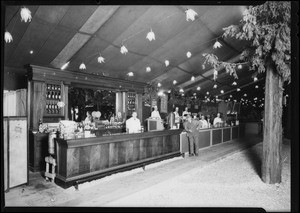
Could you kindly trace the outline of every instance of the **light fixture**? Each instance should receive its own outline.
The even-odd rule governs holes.
[[[213,78],[214,82],[216,80],[218,73],[219,72],[215,69],[214,68]]]
[[[5,41],[6,43],[10,43],[13,39],[11,34],[7,31],[5,33]]]
[[[203,63],[202,67],[203,71],[205,69],[205,65]]]
[[[184,90],[182,88],[178,91],[180,92],[184,92]]]
[[[149,31],[146,37],[149,41],[155,40],[155,35],[153,31],[152,32],[152,28],[150,32]]]
[[[257,77],[253,77],[255,78],[252,80],[257,81],[258,80]]]
[[[186,13],[186,21],[190,21],[188,20],[194,21],[195,20],[195,16],[198,15],[194,10],[190,9],[189,9],[185,11]]]
[[[242,69],[242,65],[240,63],[238,66],[238,69]]]
[[[224,92],[224,90],[219,91],[223,94]]]
[[[173,82],[174,85],[178,83],[177,82],[175,79]]]
[[[127,75],[131,77],[132,76],[134,76],[134,73],[133,72],[129,72]]]
[[[182,96],[184,96],[184,93],[182,93]]]
[[[128,52],[127,48],[123,45],[122,44],[120,51],[122,54],[127,54]]]
[[[217,88],[217,84],[216,84],[212,87],[216,89]]]
[[[82,69],[86,69],[86,67],[84,63],[81,63],[79,67],[79,69],[84,70]]]
[[[161,83],[158,83],[157,86],[160,87],[161,87]]]
[[[214,49],[222,47],[222,45],[217,39],[215,43],[213,46]]]
[[[100,55],[98,58],[98,63],[105,63],[104,59],[105,61],[105,58],[104,58]]]
[[[194,96],[196,96],[196,93],[193,93]]]
[[[216,97],[217,100],[218,98],[218,96],[214,96]]]
[[[232,98],[232,95],[228,96],[231,98]]]
[[[192,56],[191,52],[188,51],[186,54],[188,59],[189,58]]]
[[[28,53],[33,54],[33,50],[29,50],[31,51]]]
[[[256,89],[260,87],[258,86],[257,84],[255,87]]]
[[[257,97],[255,97],[254,100],[257,100]]]
[[[195,79],[195,77],[193,75],[191,78],[191,81],[194,81]]]
[[[165,65],[166,67],[169,66],[169,61],[167,60],[165,60]]]
[[[61,70],[63,70],[68,66],[69,62],[68,60],[68,62],[64,64],[61,68]]]
[[[32,18],[31,13],[31,12],[28,8],[24,7],[22,7],[20,13],[21,17],[21,21],[27,22],[28,21],[30,22]]]
[[[240,88],[237,88],[237,91],[240,91]]]
[[[244,97],[247,97],[247,94],[245,92]]]
[[[235,81],[231,84],[233,85],[237,85],[237,83]]]
[[[168,93],[171,93],[171,90],[168,90]]]
[[[150,72],[151,70],[151,68],[150,67],[146,67],[146,72]]]
[[[209,95],[209,94],[208,90],[206,94]]]
[[[199,85],[197,88],[198,91],[202,89],[201,88]]]

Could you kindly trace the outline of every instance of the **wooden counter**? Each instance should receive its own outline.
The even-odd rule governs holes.
[[[197,141],[199,149],[226,142],[238,139],[239,137],[240,132],[239,130],[239,126],[227,126],[229,127],[213,128],[200,129],[198,135],[198,141]],[[183,155],[187,152],[189,152],[188,141],[187,133],[183,131],[180,135],[180,151]]]
[[[64,188],[74,185],[76,187],[78,183],[95,179],[120,171],[123,171],[138,167],[143,167],[147,164],[180,155],[180,134],[182,130],[169,130],[131,134],[123,134],[90,138],[85,138],[65,140],[61,139],[55,139],[57,147],[57,172],[55,180],[56,183]]]

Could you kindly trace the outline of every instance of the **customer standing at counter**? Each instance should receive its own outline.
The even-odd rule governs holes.
[[[141,124],[140,120],[137,117],[137,112],[134,111],[132,114],[132,117],[127,120],[126,121],[126,132],[131,133],[140,133],[141,131]]]
[[[185,107],[185,109],[182,114],[182,119],[185,120],[186,120],[187,116],[188,115],[192,114],[188,111],[188,107]]]
[[[222,115],[219,113],[217,113],[217,117],[215,118],[214,119],[213,123],[214,127],[217,123],[223,123],[223,122],[220,116]]]
[[[201,115],[200,124],[201,127],[199,128],[208,128],[208,123],[205,119],[204,115]]]
[[[198,156],[198,149],[199,151],[198,144],[198,133],[199,121],[194,120],[191,115],[187,115],[187,119],[184,123],[184,129],[186,130],[189,143],[189,156],[194,156],[194,155]]]
[[[125,120],[123,117],[121,112],[117,112],[117,114],[115,118],[115,122],[124,122]]]
[[[174,112],[175,120],[175,125],[178,126],[176,125],[180,123],[180,121],[179,109],[180,108],[176,107]]]
[[[158,107],[156,106],[153,107],[154,109],[151,114],[151,118],[157,119],[161,119],[160,113],[158,111]]]
[[[84,121],[85,124],[90,124],[92,121],[92,116],[89,110],[88,112],[87,110],[86,114],[87,116]]]

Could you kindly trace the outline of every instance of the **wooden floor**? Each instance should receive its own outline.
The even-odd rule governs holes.
[[[107,203],[126,196],[152,186],[175,176],[191,170],[196,167],[203,167],[234,153],[239,152],[252,146],[262,141],[262,136],[256,136],[247,137],[235,142],[227,142],[199,150],[199,157],[178,157],[174,160],[166,163],[162,163],[156,167],[146,166],[145,171],[141,168],[136,169],[137,172],[126,172],[113,175],[109,178],[98,179],[95,186],[91,182],[89,186],[79,185],[79,189],[77,190],[73,187],[66,189],[64,189],[52,182],[48,182],[44,179],[43,174],[37,173],[30,173],[30,179],[28,187],[25,185],[14,188],[5,193],[5,207],[21,206],[62,207],[93,206],[102,206]]]

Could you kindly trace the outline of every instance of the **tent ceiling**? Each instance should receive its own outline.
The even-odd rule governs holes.
[[[214,53],[222,60],[226,61],[240,54],[247,44],[232,38],[219,39],[223,46],[217,49],[212,48],[216,37],[221,36],[223,32],[222,28],[238,23],[242,16],[242,12],[245,6],[238,6],[230,5],[226,6],[202,5],[183,6],[177,5],[153,6],[149,5],[141,6],[126,5],[122,6],[97,6],[91,5],[45,6],[27,6],[33,15],[30,23],[20,22],[19,6],[6,6],[5,17],[5,27],[13,35],[13,42],[5,44],[4,59],[6,67],[23,68],[25,64],[31,64],[60,69],[63,64],[70,60],[69,66],[65,69],[72,71],[98,74],[123,79],[128,79],[127,72],[133,72],[134,76],[130,80],[142,82],[160,82],[165,90],[173,86],[173,80],[177,81],[179,86],[191,80],[191,76],[207,75],[211,68],[207,66],[204,71],[201,66],[204,60],[203,53]],[[193,90],[200,85],[204,92],[211,90],[215,82],[204,78],[192,83],[183,88]],[[232,76],[219,74],[218,82],[224,83],[224,90],[233,88],[229,85],[234,81]],[[239,72],[240,82],[245,84],[251,81],[251,74],[246,68]],[[195,10],[198,14],[195,21],[186,21],[185,10],[189,8]],[[150,41],[145,37],[151,28],[155,34],[155,40]],[[122,42],[129,51],[126,55],[119,53]],[[101,64],[96,61],[100,52],[106,62]],[[87,70],[80,70],[79,65],[83,62],[86,66]],[[191,58],[186,57],[187,50],[193,54]],[[170,64],[167,68],[163,62],[168,59]],[[151,67],[151,72],[146,72],[147,66]],[[28,52],[31,50],[35,51],[32,55]],[[211,75],[206,76],[212,80]]]

